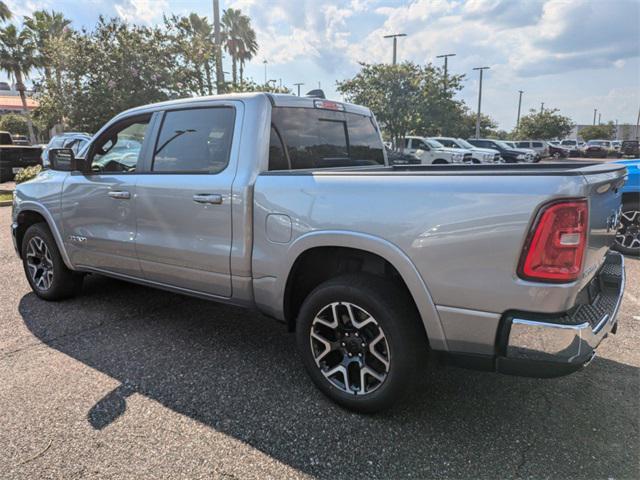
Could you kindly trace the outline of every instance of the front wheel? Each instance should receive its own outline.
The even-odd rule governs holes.
[[[31,288],[37,296],[43,299],[53,301],[59,300],[73,296],[78,292],[82,284],[83,276],[68,269],[63,261],[55,241],[47,225],[43,223],[31,225],[26,231],[22,241],[21,250],[24,270]]]
[[[375,276],[358,274],[342,276],[320,284],[304,301],[297,320],[297,344],[307,371],[318,388],[333,401],[351,410],[366,413],[371,413],[388,408],[403,396],[427,351],[428,346],[425,334],[414,305],[408,294],[391,282]]]

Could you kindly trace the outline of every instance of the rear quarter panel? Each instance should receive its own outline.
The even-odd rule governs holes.
[[[268,305],[277,316],[281,315],[284,287],[293,255],[297,253],[296,244],[312,234],[321,242],[319,232],[326,231],[363,234],[380,239],[397,248],[410,260],[424,281],[436,305],[500,314],[511,309],[545,312],[561,312],[572,306],[585,278],[562,286],[523,281],[515,275],[520,253],[534,214],[541,205],[555,198],[585,196],[586,188],[583,176],[520,176],[514,181],[513,176],[478,175],[403,175],[394,173],[383,174],[291,174],[259,176],[255,185],[253,279],[270,278],[273,284],[267,293],[255,289],[257,304]],[[290,231],[289,241],[273,242],[273,232],[267,237],[267,217],[271,214],[280,214],[286,229]]]

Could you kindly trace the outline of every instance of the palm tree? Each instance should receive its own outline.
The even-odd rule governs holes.
[[[36,59],[36,67],[43,69],[46,82],[51,82],[52,56],[52,50],[56,41],[69,35],[70,31],[68,27],[71,23],[71,20],[65,18],[63,14],[55,11],[48,12],[44,10],[33,12],[33,17],[25,17],[24,24],[35,46],[37,52]],[[61,72],[56,72],[58,78]]]
[[[13,24],[0,29],[0,70],[7,72],[8,75],[13,77],[22,102],[23,110],[26,117],[29,131],[30,139],[33,144],[36,141],[33,129],[33,125],[27,108],[27,104],[23,79],[28,77],[30,71],[35,65],[35,46],[27,30],[19,31]]]
[[[232,75],[233,85],[237,84],[237,66],[240,62],[240,80],[242,81],[244,62],[251,59],[257,52],[256,32],[251,28],[250,18],[242,13],[239,9],[229,8],[223,12],[222,22],[224,29],[224,47],[231,57],[232,61]]]
[[[12,15],[12,14],[5,2],[1,1],[0,2],[0,21],[5,21],[11,19]]]

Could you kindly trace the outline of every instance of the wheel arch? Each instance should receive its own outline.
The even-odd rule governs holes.
[[[18,252],[21,257],[21,250],[22,240],[27,229],[32,225],[38,223],[45,223],[51,232],[65,264],[70,269],[74,269],[66,251],[62,237],[49,211],[38,204],[34,203],[30,203],[26,205],[22,204],[19,212],[16,215],[15,221],[17,225],[16,236],[16,243],[18,247]]]
[[[381,238],[358,232],[332,231],[311,232],[297,239],[289,249],[289,260],[283,272],[279,298],[282,302],[283,318],[291,329],[295,328],[296,317],[301,304],[308,293],[320,283],[341,274],[361,271],[395,279],[410,295],[420,316],[431,347],[440,350],[447,350],[446,341],[438,313],[427,286],[414,265],[402,250],[395,245]],[[320,266],[322,271],[313,273],[308,279],[302,276],[306,268]]]

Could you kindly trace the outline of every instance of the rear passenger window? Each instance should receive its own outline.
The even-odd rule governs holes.
[[[533,142],[532,144],[534,148],[539,148],[543,147],[543,144],[540,142]]]
[[[153,158],[152,171],[158,172],[185,173],[217,173],[223,170],[228,164],[233,133],[235,113],[232,107],[212,107],[170,111],[165,114],[155,149]]]
[[[306,108],[275,107],[272,111],[272,121],[280,134],[293,169],[318,168],[384,164],[383,146],[378,133],[370,117],[337,111]]]
[[[516,146],[519,148],[527,148],[529,147],[529,143],[527,142],[517,142]]]

